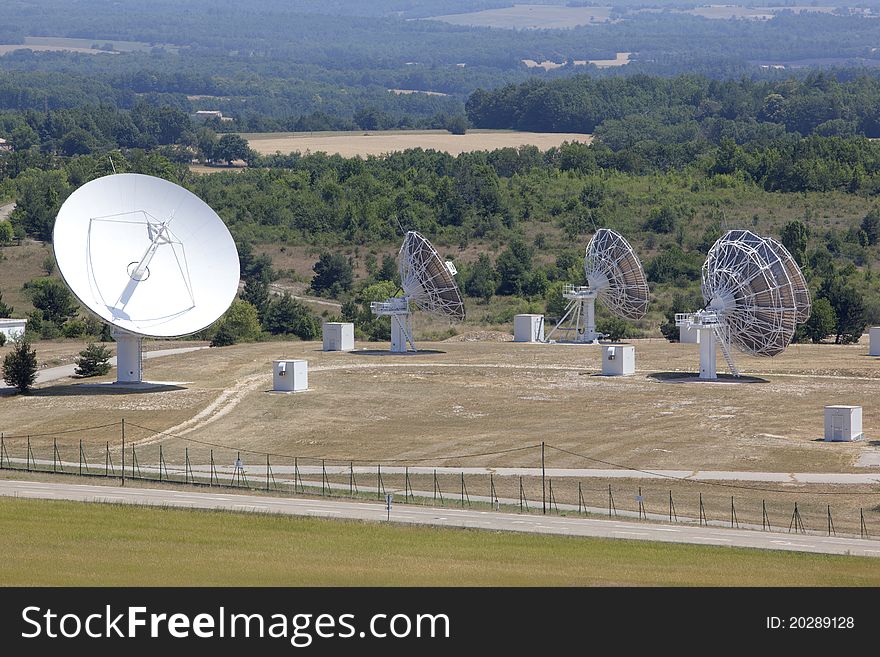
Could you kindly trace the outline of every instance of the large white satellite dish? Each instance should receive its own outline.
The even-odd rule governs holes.
[[[79,187],[62,205],[55,222],[53,240],[56,259],[60,273],[77,298],[90,310],[112,326],[118,345],[118,381],[129,383],[142,381],[142,337],[170,338],[191,334],[209,326],[228,309],[237,292],[239,281],[239,261],[234,241],[221,219],[206,203],[184,188],[160,178],[137,174],[119,174],[99,178]]]
[[[720,347],[730,372],[738,378],[739,372],[729,347],[733,346],[750,355],[772,357],[783,352],[791,342],[798,324],[810,317],[810,294],[802,272],[785,247],[775,240],[761,237],[747,230],[731,230],[717,240],[709,252],[702,270],[702,293],[706,305],[700,312],[676,314],[676,325],[698,332],[700,347],[700,379],[716,379],[716,344]]]
[[[590,344],[596,344],[604,335],[597,332],[595,324],[595,302],[598,297],[611,313],[623,319],[634,320],[642,318],[646,313],[649,301],[649,288],[639,259],[626,239],[613,230],[602,228],[597,231],[586,248],[584,263],[587,286],[567,285],[563,287],[563,295],[569,302],[562,317],[545,339],[549,342],[556,333],[567,337],[562,341]]]
[[[416,350],[412,329],[412,305],[423,311],[438,316],[461,320],[465,317],[464,303],[454,277],[457,272],[452,262],[443,260],[428,240],[416,231],[408,231],[399,252],[398,263],[404,297],[392,297],[383,301],[371,302],[371,310],[378,316],[390,316],[392,332],[391,339],[391,351],[398,353]]]

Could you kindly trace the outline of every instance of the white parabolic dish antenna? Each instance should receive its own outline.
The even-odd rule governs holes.
[[[53,238],[56,259],[60,273],[77,298],[93,312],[111,325],[119,345],[119,381],[140,381],[140,338],[145,337],[169,338],[188,335],[208,327],[228,309],[237,292],[239,281],[239,261],[234,241],[221,219],[205,202],[184,188],[160,178],[137,174],[119,174],[98,178],[80,187],[63,204],[55,222]],[[133,345],[137,350],[138,363],[122,363]]]
[[[785,247],[773,239],[761,237],[747,230],[731,230],[717,240],[709,252],[702,270],[702,292],[706,307],[697,313],[676,315],[676,322],[679,326],[698,331],[700,346],[700,379],[717,379],[715,364],[715,346],[717,342],[732,374],[740,376],[729,349],[731,345],[750,355],[771,357],[782,353],[791,342],[798,324],[809,318],[811,309],[810,294],[803,273]]]
[[[454,277],[457,272],[452,262],[443,260],[428,240],[416,231],[408,231],[397,256],[403,297],[393,297],[384,301],[371,303],[371,310],[378,316],[387,315],[391,317],[392,331],[391,352],[406,352],[410,348],[416,350],[412,334],[412,313],[411,304],[423,311],[437,316],[460,320],[465,318],[464,304],[457,284]]]
[[[612,314],[623,319],[634,320],[640,319],[646,314],[649,301],[649,288],[640,262],[632,247],[620,234],[610,229],[602,228],[597,231],[586,248],[584,263],[587,286],[565,285],[562,294],[569,302],[563,315],[556,327],[547,335],[547,342],[557,333],[567,336],[565,341],[593,344],[605,335],[596,332],[595,321],[595,301],[598,297]]]

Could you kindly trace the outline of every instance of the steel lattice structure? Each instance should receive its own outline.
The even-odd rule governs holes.
[[[808,320],[811,314],[811,294],[804,275],[794,258],[784,245],[771,237],[766,238],[766,239],[779,256],[782,261],[791,282],[794,288],[795,297],[797,308],[797,324],[803,324]]]
[[[570,300],[562,317],[545,340],[549,342],[556,333],[570,335],[569,341],[595,345],[604,335],[596,331],[595,320],[595,301],[598,297],[612,314],[624,319],[635,320],[645,316],[649,300],[649,290],[641,264],[630,244],[619,234],[612,230],[604,228],[597,231],[585,249],[584,268],[587,286],[566,285],[563,289],[563,298]]]
[[[402,288],[407,299],[421,310],[435,315],[461,320],[465,319],[465,307],[458,286],[454,278],[455,270],[441,258],[430,242],[416,231],[407,232],[399,252],[399,270]]]
[[[464,304],[454,277],[456,271],[451,262],[444,262],[429,241],[415,231],[408,231],[399,252],[399,270],[404,297],[393,297],[380,302],[371,302],[371,310],[378,316],[390,316],[392,332],[391,347],[392,352],[416,351],[412,328],[412,305],[430,314],[460,320],[465,318]]]
[[[746,353],[758,356],[774,356],[782,352],[792,340],[800,316],[810,309],[799,302],[798,291],[803,276],[793,259],[786,259],[779,249],[782,245],[746,230],[733,230],[720,237],[710,250],[702,269],[702,292],[708,311],[716,313],[728,333],[730,342]],[[793,282],[792,277],[796,270],[800,278]]]
[[[635,320],[642,318],[646,314],[649,301],[649,288],[640,262],[633,249],[626,239],[613,230],[603,228],[598,230],[589,243],[586,250],[584,264],[585,275],[589,287],[598,291],[598,296],[609,311],[613,314],[624,319]]]

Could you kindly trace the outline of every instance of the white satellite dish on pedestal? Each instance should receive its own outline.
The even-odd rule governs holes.
[[[598,230],[586,248],[584,264],[587,286],[564,285],[562,294],[569,302],[561,319],[545,340],[549,342],[556,333],[567,337],[561,341],[596,345],[604,335],[597,332],[595,322],[595,301],[599,297],[611,313],[624,319],[635,320],[642,318],[646,313],[649,300],[649,290],[641,264],[630,244],[617,232],[604,228]]]
[[[143,381],[142,337],[172,338],[192,334],[209,326],[228,309],[237,292],[239,280],[239,261],[234,241],[223,222],[211,208],[188,190],[165,180],[140,174],[117,174],[96,179],[77,189],[63,204],[55,222],[53,240],[56,260],[62,277],[81,302],[112,327],[112,334],[117,342],[117,383],[137,383]]]
[[[676,325],[700,332],[700,379],[717,379],[716,364],[716,344],[720,347],[731,374],[738,378],[739,373],[732,356],[731,345],[750,355],[772,357],[785,350],[793,338],[797,325],[810,317],[810,294],[801,270],[785,247],[777,241],[759,236],[747,230],[731,230],[717,240],[709,252],[702,269],[702,292],[706,305],[700,312],[676,314]]]
[[[399,270],[404,297],[392,297],[385,300],[371,303],[371,311],[378,316],[389,316],[391,320],[391,352],[404,353],[410,350],[416,351],[412,329],[412,305],[428,313],[463,321],[465,314],[464,304],[454,277],[457,272],[452,262],[443,260],[428,240],[415,231],[408,231],[399,252]]]

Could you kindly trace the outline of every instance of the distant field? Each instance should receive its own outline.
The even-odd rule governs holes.
[[[429,19],[458,25],[520,29],[539,29],[570,28],[582,25],[609,22],[611,7],[569,7],[532,4],[519,4],[511,7],[459,14],[435,16]]]
[[[19,50],[26,49],[43,52],[54,51],[61,51],[91,54],[96,54],[116,52],[130,52],[150,50],[154,46],[148,43],[128,41],[119,41],[108,39],[90,39],[55,37],[29,37],[24,38],[24,44],[0,45],[0,55]],[[106,45],[112,45],[112,50],[102,48]],[[160,44],[156,44],[163,47],[169,48]],[[98,48],[92,48],[95,44]],[[172,51],[177,49],[171,47]]]
[[[456,155],[467,152],[525,145],[535,145],[543,151],[567,141],[592,142],[592,135],[572,133],[542,133],[507,131],[470,131],[465,135],[454,135],[442,130],[427,131],[381,131],[366,133],[250,133],[242,135],[254,150],[262,154],[302,152],[325,152],[347,157],[372,155],[376,156],[412,148],[434,149]]]
[[[605,68],[621,66],[628,64],[633,53],[629,52],[618,52],[614,59],[578,60],[573,61],[574,66],[584,66],[588,64],[593,64],[599,68]],[[546,70],[551,70],[565,66],[565,62],[555,62],[551,60],[545,60],[540,62],[530,59],[523,59],[522,62],[529,68],[535,68],[540,67]]]
[[[699,546],[470,531],[291,518],[2,498],[0,502],[0,553],[4,556],[3,584],[7,586],[73,585],[114,586],[269,585],[273,586],[466,585],[491,586],[531,585],[800,586],[880,586],[880,570],[873,559]]]

